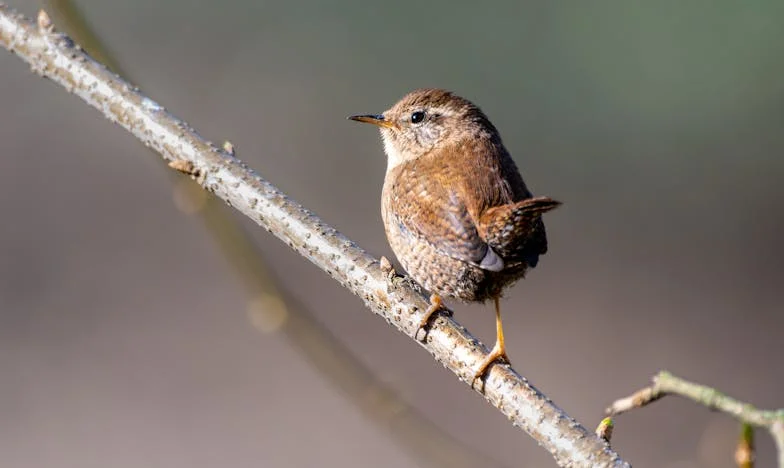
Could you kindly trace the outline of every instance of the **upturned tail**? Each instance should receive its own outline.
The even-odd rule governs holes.
[[[538,215],[556,208],[560,206],[562,203],[551,198],[547,197],[535,197],[521,201],[515,204],[506,205],[512,207],[513,216],[527,216]]]
[[[530,267],[536,266],[539,256],[547,252],[547,242],[545,228],[541,218],[542,214],[558,207],[561,203],[548,197],[534,197],[515,203],[491,208],[484,213],[481,219],[482,235],[489,246],[504,259],[504,263],[524,262]]]

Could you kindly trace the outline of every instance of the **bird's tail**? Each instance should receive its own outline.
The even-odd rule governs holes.
[[[551,198],[542,196],[543,197],[535,197],[524,200],[514,205],[511,211],[512,215],[523,216],[529,216],[537,214],[541,214],[556,208],[562,204],[562,203]]]
[[[562,203],[547,197],[533,197],[516,203],[494,207],[486,211],[483,215],[481,224],[489,228],[488,234],[497,231],[496,234],[501,234],[501,231],[517,231],[518,234],[525,235],[529,225],[542,214],[558,207]]]
[[[482,230],[481,235],[490,246],[504,258],[523,258],[530,267],[536,266],[539,255],[547,252],[547,243],[544,225],[541,219],[542,214],[558,207],[561,203],[548,197],[534,197],[515,203],[492,208],[483,214],[481,225]]]

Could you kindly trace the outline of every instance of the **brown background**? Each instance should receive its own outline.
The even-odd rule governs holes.
[[[606,403],[641,386],[659,369],[666,369],[765,407],[784,406],[782,307],[784,271],[784,161],[784,35],[781,3],[694,2],[614,3],[499,2],[492,7],[470,2],[185,2],[81,0],[78,5],[144,91],[215,141],[231,140],[251,167],[376,255],[390,255],[381,226],[378,203],[385,162],[376,132],[343,119],[348,114],[383,111],[404,93],[418,86],[448,87],[479,103],[495,122],[533,190],[566,202],[547,218],[552,250],[504,302],[509,350],[517,369],[581,422],[596,424]],[[324,381],[280,334],[260,334],[247,318],[246,294],[197,219],[176,209],[165,172],[135,139],[59,88],[34,76],[20,60],[2,50],[0,60],[0,465],[5,466],[105,467],[410,466],[419,463],[358,411],[353,401]],[[267,233],[244,222],[283,281],[354,354],[450,435],[507,466],[552,466],[549,456],[406,338],[363,309],[358,300]],[[681,400],[670,399],[618,419],[613,445],[638,467],[730,467],[737,426],[732,420]],[[490,306],[456,306],[457,319],[489,342],[494,326]],[[774,464],[773,442],[760,432],[760,467]],[[36,2],[12,0],[11,5],[33,15]]]

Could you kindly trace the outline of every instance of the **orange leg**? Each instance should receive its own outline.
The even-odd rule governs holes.
[[[501,318],[499,298],[494,298],[496,317],[496,333],[497,331],[496,343],[490,352],[475,370],[472,382],[479,378],[484,377],[488,371],[490,365],[499,359],[503,359],[508,364],[509,360],[506,354],[504,337]]]
[[[433,293],[430,297],[430,305],[426,311],[424,316],[419,325],[420,329],[425,327],[428,323],[432,315],[437,312],[444,309],[444,304],[441,298],[438,294]]]

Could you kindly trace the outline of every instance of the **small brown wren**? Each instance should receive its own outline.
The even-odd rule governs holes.
[[[482,377],[493,362],[500,358],[509,362],[505,349],[499,302],[503,290],[525,275],[527,269],[537,265],[540,256],[547,251],[546,232],[540,215],[561,205],[551,198],[532,196],[494,126],[476,105],[448,91],[437,89],[421,89],[410,93],[381,115],[356,115],[348,118],[379,126],[388,162],[382,193],[382,215],[387,237],[393,251],[408,274],[431,293],[431,305],[421,326],[426,325],[431,315],[442,307],[441,296],[472,302],[483,302],[492,298],[495,304],[497,339],[491,352],[475,371],[474,379]]]

